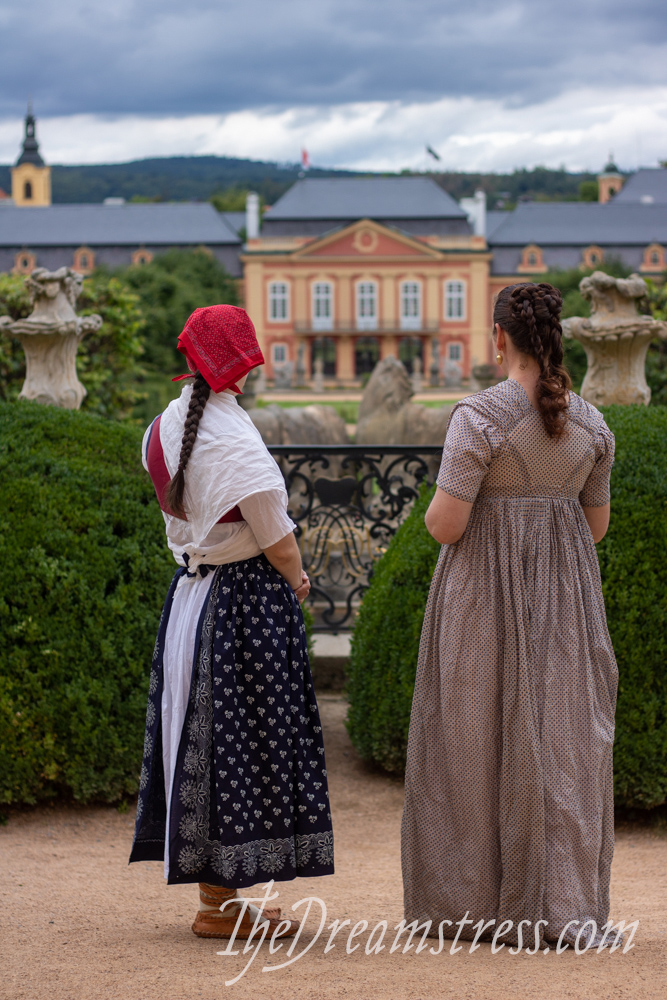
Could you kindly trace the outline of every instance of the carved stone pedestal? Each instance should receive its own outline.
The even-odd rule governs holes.
[[[53,273],[42,267],[36,270],[25,280],[35,306],[29,318],[12,322],[9,317],[0,317],[0,329],[18,338],[24,348],[26,359],[26,378],[19,398],[29,399],[44,404],[77,410],[86,394],[85,388],[78,379],[76,369],[76,356],[79,343],[86,333],[96,331],[102,324],[101,316],[78,317],[73,309],[83,284],[82,276],[64,266]]]
[[[636,303],[646,295],[648,289],[643,279],[636,274],[627,279],[616,279],[601,272],[596,272],[580,281],[580,292],[591,304],[591,319],[576,317],[562,321],[564,337],[578,339],[586,352],[588,367],[581,389],[581,396],[597,407],[613,404],[649,404],[650,390],[645,379],[645,359],[650,342],[657,337],[667,338],[667,323],[638,313]]]

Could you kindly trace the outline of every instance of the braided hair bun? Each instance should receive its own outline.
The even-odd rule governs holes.
[[[184,424],[184,430],[178,468],[174,476],[170,481],[166,493],[167,505],[174,515],[182,519],[186,518],[183,500],[185,482],[184,478],[185,470],[189,461],[197,435],[199,423],[205,406],[211,392],[211,388],[199,371],[195,376],[188,410]]]
[[[560,319],[562,304],[561,292],[549,283],[521,283],[503,288],[498,295],[494,306],[493,323],[499,325],[507,333],[517,350],[534,358],[539,363],[540,373],[536,387],[538,406],[546,430],[550,437],[559,437],[565,430],[569,402],[570,376],[563,364],[562,330]]]

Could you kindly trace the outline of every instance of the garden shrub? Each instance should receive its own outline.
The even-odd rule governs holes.
[[[61,793],[79,800],[115,801],[136,790],[143,738],[148,673],[160,612],[175,565],[165,543],[163,519],[140,460],[141,429],[93,415],[22,402],[0,404],[0,501],[3,513],[0,529],[0,630],[0,803],[29,803]]]
[[[616,805],[649,809],[667,801],[667,526],[667,409],[663,407],[607,407],[603,414],[616,437],[616,461],[612,475],[612,515],[609,531],[598,548],[609,629],[620,668],[614,765]],[[423,520],[430,495],[421,497],[382,557],[362,605],[353,636],[349,672],[349,733],[360,755],[391,772],[403,772],[411,703],[425,603],[440,546],[426,532]]]

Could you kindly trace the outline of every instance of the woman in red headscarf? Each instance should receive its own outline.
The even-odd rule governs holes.
[[[249,371],[264,362],[251,321],[243,309],[225,305],[195,310],[178,341],[191,369],[181,394],[147,430],[143,445],[143,461],[153,481],[164,517],[168,543],[179,565],[165,603],[153,657],[135,835],[130,861],[163,860],[168,884],[199,882],[201,903],[192,930],[201,937],[229,937],[238,921],[237,889],[257,883],[333,874],[333,842],[321,728],[307,655],[305,628],[300,606],[311,585],[302,569],[282,475],[249,417],[236,401]],[[263,911],[277,937],[295,933],[298,923],[280,920],[279,911]],[[257,913],[249,906],[235,934],[247,937]]]

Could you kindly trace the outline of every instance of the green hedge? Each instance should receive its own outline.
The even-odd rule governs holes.
[[[141,430],[92,415],[24,403],[0,404],[0,631],[0,803],[29,803],[61,793],[79,800],[114,801],[135,790],[143,736],[148,671],[161,607],[175,566],[165,544],[163,521],[149,480],[140,464]]]
[[[605,409],[605,416],[617,439],[616,460],[612,476],[612,515],[609,533],[598,547],[609,627],[620,670],[615,751],[615,800],[621,806],[651,808],[667,801],[667,447],[667,408],[616,407]],[[412,694],[425,604],[439,548],[427,533],[422,520],[431,495],[422,497],[391,543],[380,562],[362,606],[352,640],[348,691],[350,700],[348,727],[353,743],[361,755],[391,772],[403,772]]]

